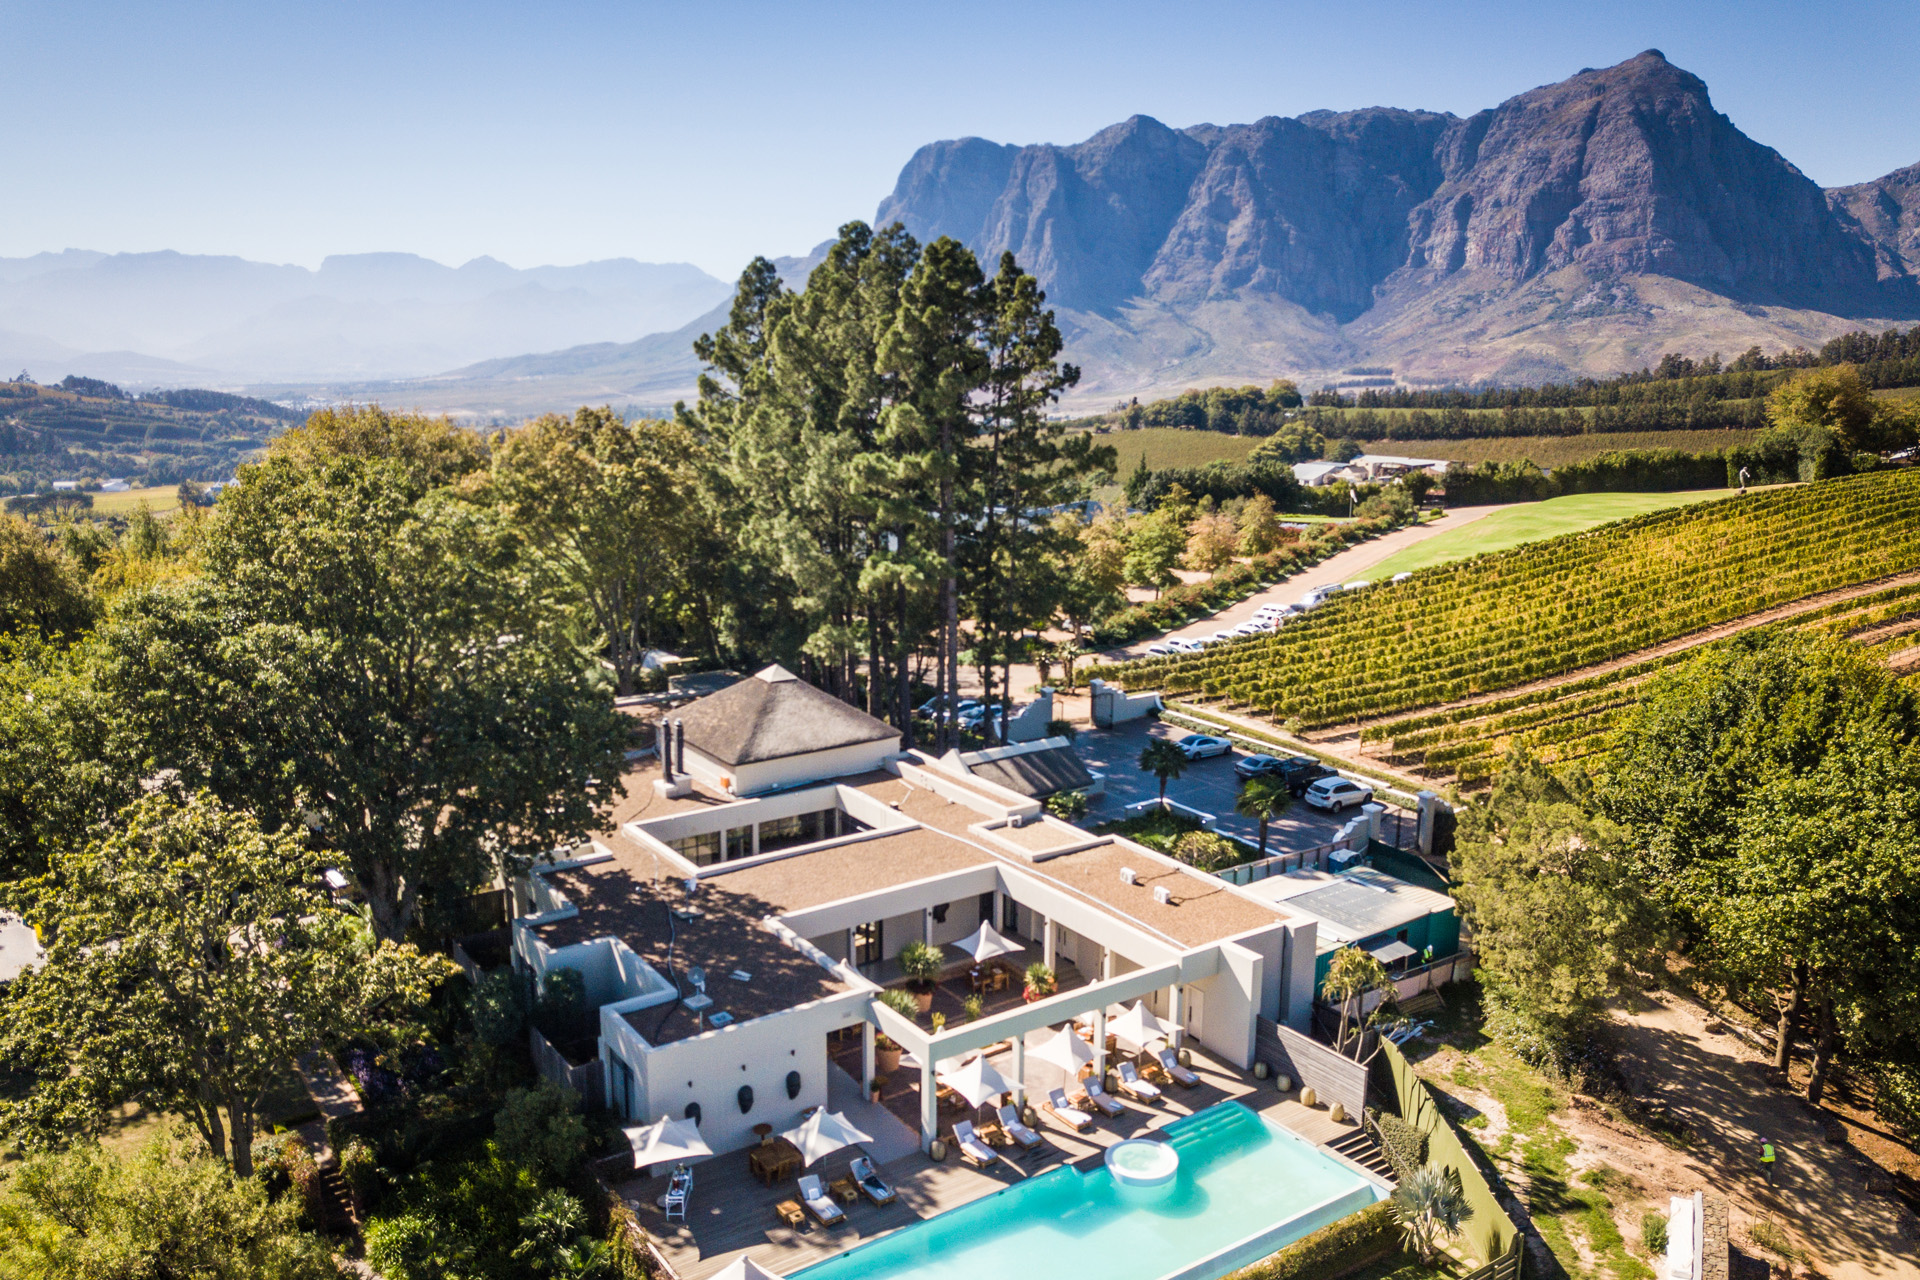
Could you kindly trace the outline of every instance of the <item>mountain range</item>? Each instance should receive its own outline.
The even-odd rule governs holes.
[[[617,259],[572,266],[517,269],[483,256],[456,268],[406,253],[330,256],[317,269],[169,252],[113,254],[71,250],[0,261],[0,369],[25,368],[47,380],[74,373],[138,385],[415,377],[525,350],[549,350],[610,338],[629,339],[677,327],[729,296],[729,286],[693,266]]]
[[[875,214],[876,226],[898,221],[922,240],[951,235],[990,260],[1010,250],[1045,286],[1084,378],[1068,402],[1087,409],[1201,385],[1291,377],[1313,387],[1357,376],[1422,385],[1600,376],[1653,363],[1667,350],[1699,355],[1816,345],[1842,332],[1920,318],[1920,164],[1863,184],[1825,190],[1714,109],[1706,83],[1651,50],[1610,68],[1588,69],[1469,116],[1383,107],[1177,129],[1138,115],[1077,144],[1016,146],[972,138],[931,143],[915,152]],[[693,393],[692,338],[724,322],[727,289],[691,268],[606,263],[516,273],[484,258],[455,270],[395,254],[329,260],[317,274],[272,267],[276,303],[208,310],[201,327],[170,325],[157,291],[88,330],[87,276],[165,274],[178,255],[94,256],[66,271],[0,260],[0,331],[21,328],[22,298],[60,296],[71,334],[210,367],[284,368],[248,380],[302,381],[294,370],[330,369],[319,395],[365,397],[496,416],[587,403],[660,405]],[[399,375],[463,344],[490,356],[427,378]],[[518,343],[509,333],[578,330],[580,345]],[[820,251],[778,263],[790,284],[801,284]],[[411,317],[459,316],[461,339]],[[644,315],[672,313],[659,331],[631,339]],[[206,258],[238,282],[258,265]],[[386,326],[342,324],[356,308],[385,317]],[[372,277],[425,284],[347,286]],[[318,281],[340,282],[323,302]]]

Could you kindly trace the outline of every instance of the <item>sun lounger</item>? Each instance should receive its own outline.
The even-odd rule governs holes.
[[[1157,1059],[1161,1067],[1171,1079],[1185,1087],[1195,1087],[1201,1082],[1197,1074],[1181,1064],[1172,1049],[1161,1049],[1157,1055]]]
[[[983,1168],[998,1161],[993,1150],[978,1137],[973,1124],[967,1120],[955,1123],[953,1130],[956,1145],[962,1158]]]
[[[846,1221],[845,1213],[828,1194],[817,1175],[805,1175],[798,1179],[798,1190],[804,1206],[824,1226],[834,1226]]]
[[[997,1112],[1002,1128],[1012,1139],[1022,1147],[1031,1149],[1040,1145],[1041,1139],[1037,1133],[1022,1122],[1016,1109],[1010,1105],[1002,1105]]]
[[[1156,1086],[1142,1079],[1131,1062],[1120,1062],[1116,1068],[1120,1089],[1137,1099],[1146,1102],[1159,1102],[1162,1097],[1162,1091]]]
[[[863,1194],[876,1205],[885,1205],[897,1199],[897,1194],[879,1175],[871,1160],[865,1157],[857,1157],[851,1163],[850,1172]]]
[[[1063,1089],[1054,1089],[1048,1095],[1043,1105],[1060,1122],[1077,1132],[1084,1132],[1092,1128],[1095,1124],[1094,1118],[1089,1114],[1073,1106],[1069,1102]]]
[[[1126,1107],[1105,1090],[1100,1080],[1090,1076],[1083,1081],[1084,1094],[1094,1105],[1111,1118],[1117,1118],[1126,1114]]]

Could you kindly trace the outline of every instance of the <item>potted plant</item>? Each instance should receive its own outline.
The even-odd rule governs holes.
[[[1042,962],[1036,961],[1028,966],[1025,972],[1025,982],[1023,996],[1025,1001],[1031,1002],[1052,996],[1057,990],[1057,978],[1054,970]]]
[[[944,1030],[946,1022],[946,1016],[942,1013],[935,1012],[932,1016],[931,1021],[934,1034],[938,1035]]]
[[[940,949],[919,941],[909,942],[898,954],[897,961],[920,1013],[930,1010],[937,980],[942,964],[942,953]]]
[[[871,1081],[869,1087],[872,1102],[876,1105],[880,1104],[887,1078],[884,1074],[876,1074]],[[896,1067],[898,1062],[899,1052],[897,1044],[894,1048],[894,1056]]]
[[[970,994],[964,999],[962,1007],[964,1016],[969,1022],[976,1021],[984,1015],[984,1002],[979,994]]]
[[[876,1036],[875,1046],[876,1064],[880,1072],[890,1074],[898,1069],[903,1050],[901,1046],[881,1031]],[[904,991],[893,989],[881,993],[880,1002],[907,1020],[914,1018],[918,1011],[913,998]]]

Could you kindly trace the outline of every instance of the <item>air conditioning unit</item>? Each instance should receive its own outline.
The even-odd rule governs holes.
[[[1156,886],[1153,891],[1154,900],[1163,905],[1170,905],[1172,900],[1171,890],[1165,886]]]
[[[1132,868],[1122,867],[1119,872],[1119,877],[1124,884],[1131,885],[1137,884],[1138,880],[1137,874]]]

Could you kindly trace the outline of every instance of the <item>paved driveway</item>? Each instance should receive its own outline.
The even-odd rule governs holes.
[[[1089,769],[1107,776],[1107,793],[1089,813],[1083,824],[1088,826],[1125,817],[1126,805],[1158,797],[1158,779],[1138,768],[1137,759],[1150,736],[1177,740],[1189,731],[1144,718],[1110,730],[1083,731],[1076,740],[1075,749]],[[1240,785],[1233,768],[1241,753],[1190,762],[1180,778],[1169,781],[1167,798],[1217,816],[1216,829],[1257,843],[1259,822],[1232,812]],[[1336,817],[1296,801],[1287,812],[1269,824],[1268,850],[1270,855],[1310,848],[1330,842],[1358,810]]]

